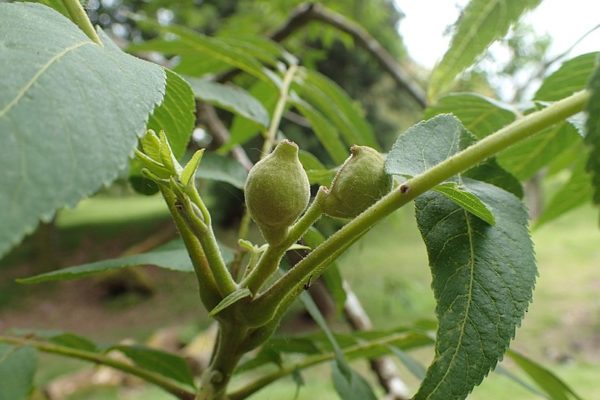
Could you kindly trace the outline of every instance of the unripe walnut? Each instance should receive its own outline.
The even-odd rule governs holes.
[[[328,194],[324,201],[323,209],[325,214],[334,217],[347,219],[355,217],[361,213],[390,191],[392,187],[392,177],[386,174],[384,168],[385,159],[379,152],[367,146],[355,146],[351,147],[351,155],[340,168],[333,180]]]
[[[298,146],[293,142],[285,140],[278,144],[272,153],[254,165],[250,171],[245,186],[245,197],[246,205],[250,215],[257,224],[266,241],[273,245],[280,243],[286,235],[288,227],[301,215],[308,205],[310,198],[310,189],[308,177],[301,164],[298,157]]]

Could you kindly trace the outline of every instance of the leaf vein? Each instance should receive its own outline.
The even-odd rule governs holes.
[[[0,118],[9,112],[19,101],[42,75],[47,71],[50,66],[59,60],[63,57],[68,53],[84,45],[94,45],[94,43],[90,41],[86,41],[84,42],[80,42],[66,48],[54,56],[43,65],[23,87],[17,94],[0,112]]]

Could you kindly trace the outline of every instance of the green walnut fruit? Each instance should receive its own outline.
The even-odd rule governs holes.
[[[344,163],[338,171],[331,184],[331,188],[324,201],[323,209],[325,214],[333,217],[346,219],[355,217],[361,213],[390,191],[392,187],[392,177],[386,174],[384,168],[385,159],[379,152],[367,146],[352,146],[351,155]]]
[[[245,197],[246,205],[250,215],[257,224],[267,243],[274,245],[280,243],[285,237],[289,226],[301,215],[308,205],[310,198],[310,189],[308,177],[301,164],[298,157],[298,146],[293,142],[285,140],[278,144],[274,151],[258,163],[250,170],[245,187]]]

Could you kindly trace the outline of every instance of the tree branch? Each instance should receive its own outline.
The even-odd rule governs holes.
[[[302,293],[304,284],[309,277],[316,278],[320,276],[328,265],[369,229],[386,216],[436,185],[453,176],[476,165],[484,160],[509,147],[566,118],[583,110],[590,96],[588,91],[583,90],[556,102],[544,109],[528,114],[430,168],[424,172],[409,179],[398,188],[385,196],[357,217],[349,222],[313,250],[310,254],[279,278],[266,290],[254,298],[248,306],[250,317],[250,310],[260,310],[266,315],[275,315],[279,306],[289,304]]]
[[[326,353],[309,356],[296,363],[281,366],[277,371],[263,375],[256,380],[232,392],[228,396],[228,400],[242,400],[279,379],[300,370],[304,369],[335,359],[335,352]],[[350,360],[354,358],[360,358],[365,352],[379,348],[385,347],[396,342],[409,338],[413,334],[404,332],[392,334],[381,338],[368,341],[342,349],[345,356]],[[422,345],[427,345],[428,343],[424,342],[415,345],[414,347]]]
[[[296,31],[312,21],[320,21],[350,35],[356,42],[373,56],[379,64],[382,69],[389,73],[399,87],[403,88],[423,109],[427,104],[425,93],[402,68],[390,53],[373,37],[363,28],[355,22],[317,3],[306,3],[297,7],[285,23],[280,27],[269,35],[271,39],[277,42],[281,42]]]
[[[72,348],[52,343],[23,337],[9,336],[0,336],[0,343],[5,343],[17,346],[29,346],[46,353],[56,354],[68,357],[91,362],[111,367],[138,377],[146,381],[157,385],[181,400],[194,400],[195,396],[194,392],[175,381],[162,375],[109,357],[99,353]]]

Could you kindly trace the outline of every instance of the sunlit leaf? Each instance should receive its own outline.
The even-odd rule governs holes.
[[[466,184],[460,185],[454,182],[449,182],[438,185],[432,189],[433,190],[444,195],[453,202],[484,221],[491,225],[494,225],[495,219],[488,206],[484,203],[476,196],[468,191],[468,180]]]
[[[492,42],[504,36],[508,31],[511,25],[516,22],[524,12],[537,6],[541,0],[471,0],[462,12],[455,26],[450,46],[443,58],[433,71],[430,80],[428,95],[429,99],[435,99],[449,88],[456,77],[463,71],[474,63],[478,56],[482,54]]]
[[[492,133],[509,124],[515,120],[516,116],[515,112],[506,105],[500,102],[475,93],[457,93],[447,95],[442,97],[433,105],[428,106],[424,113],[424,119],[428,119],[439,114],[450,113],[454,115],[462,122],[464,126],[478,138],[482,138]]]
[[[239,87],[222,84],[203,79],[188,78],[188,81],[191,85],[196,96],[206,102],[227,110],[256,122],[265,127],[269,125],[269,116],[263,105],[246,91]]]
[[[308,120],[315,135],[321,143],[333,161],[337,164],[341,164],[347,158],[348,154],[347,146],[344,145],[340,138],[338,130],[335,127],[324,115],[309,104],[299,99],[294,99],[292,103],[304,117]]]
[[[535,226],[538,227],[551,221],[584,204],[589,202],[592,198],[593,192],[593,188],[591,180],[591,176],[585,169],[585,159],[581,158],[572,170],[569,178],[566,183],[555,192],[537,220]]]
[[[577,56],[564,62],[559,69],[544,79],[542,84],[534,96],[534,100],[553,101],[557,101],[585,88],[595,67],[599,53],[595,52]]]
[[[0,191],[0,221],[0,256],[35,228],[39,220],[48,221],[58,208],[75,205],[80,199],[91,194],[112,181],[125,169],[136,145],[138,137],[145,133],[146,124],[153,109],[162,101],[167,79],[164,68],[138,59],[124,53],[103,33],[99,33],[104,45],[100,46],[88,38],[76,25],[59,13],[43,5],[27,3],[1,3],[0,8],[0,133],[2,131],[0,157],[0,180],[4,186],[12,189]]]

